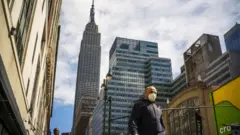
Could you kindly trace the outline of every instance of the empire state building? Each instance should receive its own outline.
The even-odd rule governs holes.
[[[100,71],[101,49],[100,42],[101,38],[101,34],[98,31],[98,27],[95,22],[94,0],[92,2],[92,6],[90,12],[90,20],[87,24],[83,33],[83,37],[81,43],[80,51],[78,61],[78,68],[76,86],[75,99],[74,110],[73,123],[72,132],[76,135],[83,135],[85,134],[85,130],[88,123],[89,119],[92,115],[92,112],[95,106],[97,97],[98,96],[99,86]]]

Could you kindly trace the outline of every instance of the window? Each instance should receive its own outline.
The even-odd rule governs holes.
[[[28,79],[27,87],[26,92],[26,96],[28,94],[29,86],[30,79]]]
[[[25,47],[26,49],[25,43],[26,45],[27,36],[29,33],[31,27],[30,26],[31,23],[30,23],[33,19],[33,15],[31,15],[35,12],[36,2],[33,0],[25,0],[25,2],[23,2],[22,8],[21,10],[19,19],[17,25],[17,33],[15,37],[16,42],[16,46],[19,60],[20,66],[22,63],[22,59],[23,57]],[[14,0],[9,0],[12,1]]]
[[[157,48],[157,45],[147,45],[147,47],[153,48]]]
[[[129,44],[124,44],[124,43],[120,45],[120,48],[123,49],[129,49]]]
[[[10,12],[12,11],[13,5],[15,0],[7,0]]]
[[[43,0],[42,7],[42,11],[43,11],[45,3],[46,0]]]
[[[158,54],[158,52],[154,52],[154,51],[147,50],[148,53],[157,54]]]
[[[48,6],[49,4],[48,8],[49,6],[48,10],[49,8],[49,14],[50,16],[50,11],[52,7],[52,0],[49,0]]]
[[[35,77],[33,90],[31,98],[31,103],[30,108],[33,109],[35,104],[36,100],[37,89],[39,76],[40,70],[40,61],[38,57],[38,63],[36,71],[36,73]],[[33,113],[33,112],[32,110],[31,113],[31,117]]]
[[[38,33],[35,40],[33,55],[32,58],[32,63],[33,63],[36,49],[38,38]]]

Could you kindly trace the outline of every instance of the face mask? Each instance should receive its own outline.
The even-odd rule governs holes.
[[[154,102],[156,99],[156,94],[154,93],[152,93],[148,95],[148,100],[152,102]]]

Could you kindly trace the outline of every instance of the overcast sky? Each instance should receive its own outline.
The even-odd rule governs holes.
[[[95,0],[95,19],[101,34],[101,44],[102,48],[101,65],[101,75],[100,79],[102,81],[108,70],[108,58],[109,50],[116,36],[152,41],[158,43],[160,57],[164,57],[171,58],[172,62],[173,72],[174,78],[178,75],[183,64],[183,53],[201,34],[206,33],[212,34],[220,36],[223,51],[225,51],[225,45],[223,41],[223,34],[229,30],[235,23],[240,21],[240,0]],[[55,106],[64,105],[72,105],[74,102],[74,96],[76,81],[77,63],[83,31],[89,20],[89,15],[91,4],[91,0],[63,0],[61,15],[61,34],[58,58],[55,95]]]

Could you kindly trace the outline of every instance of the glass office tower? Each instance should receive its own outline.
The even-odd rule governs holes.
[[[236,25],[234,25],[225,35],[224,33],[224,37],[226,45],[226,49],[229,51],[240,51],[240,24],[236,23]]]
[[[157,100],[158,104],[163,105],[167,102],[166,101],[170,96],[171,83],[172,79],[171,64],[171,60],[166,58],[158,58],[158,44],[153,42],[143,41],[123,38],[117,37],[114,42],[110,51],[109,60],[110,58],[109,66],[112,72],[112,80],[108,84],[108,96],[112,96],[112,107],[111,111],[112,115],[112,119],[115,119],[111,123],[111,134],[113,135],[127,132],[128,121],[128,117],[122,118],[120,117],[129,116],[133,105],[135,101],[139,99],[143,94],[146,87],[152,85],[156,87],[158,91],[158,96]],[[95,130],[94,125],[101,126],[103,125],[95,124],[99,120],[101,120],[94,117],[98,114],[94,113],[93,120],[93,131],[95,133],[103,134]],[[97,106],[94,112],[100,112],[96,109],[103,109],[103,107],[99,107]],[[106,124],[108,119],[108,115],[106,116]],[[107,104],[107,114],[108,114],[108,106]],[[108,123],[105,128],[108,129]],[[102,117],[101,115],[97,117]],[[102,124],[103,122],[99,123]],[[117,119],[116,118],[121,118]]]

